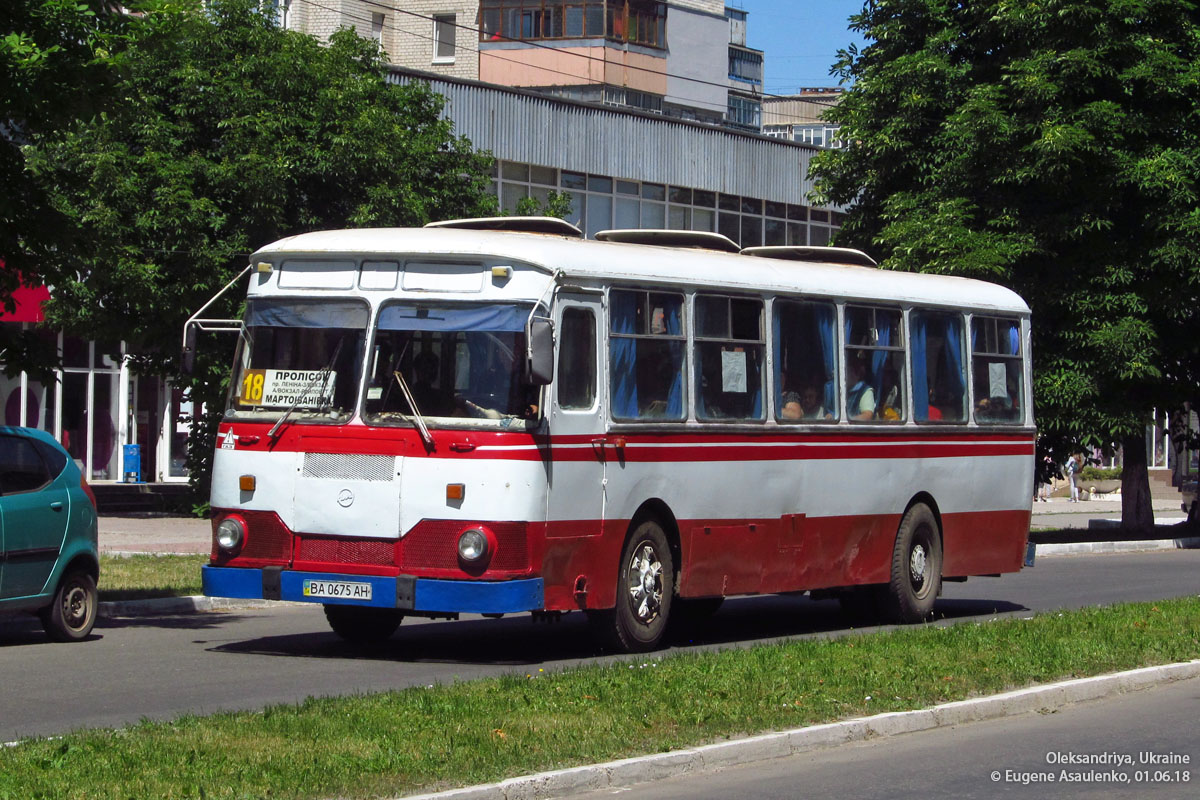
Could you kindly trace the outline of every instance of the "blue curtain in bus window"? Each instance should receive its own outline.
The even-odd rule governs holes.
[[[775,396],[775,406],[777,415],[782,408],[782,395],[784,388],[782,384],[783,376],[783,359],[781,329],[781,311],[783,307],[781,304],[776,304],[773,309],[772,318],[772,346],[774,354],[774,368],[773,373]]]
[[[678,418],[683,416],[683,401],[682,346],[672,346],[672,367],[674,376],[668,396],[667,411],[670,418]],[[682,335],[681,304],[676,302],[672,304],[664,304],[664,321],[667,334],[673,336]]]
[[[837,415],[836,405],[835,382],[836,369],[835,364],[834,310],[832,306],[816,305],[813,306],[827,379],[824,386],[824,407],[826,411]]]
[[[1019,329],[1015,323],[1007,322],[1009,329],[1008,343],[1010,348],[1006,355],[1010,355],[1015,356],[1019,354]]]
[[[461,331],[522,332],[530,312],[530,308],[504,304],[477,305],[456,307],[442,307],[399,305],[385,306],[380,312],[378,326],[380,330],[403,330],[453,332]]]
[[[963,400],[966,390],[963,374],[963,360],[961,350],[961,330],[962,322],[959,317],[948,317],[944,338],[944,371],[947,378],[945,385],[955,404],[955,408],[960,410],[955,413],[960,414],[964,404]]]
[[[249,327],[351,328],[365,328],[368,315],[367,306],[356,302],[325,302],[319,303],[288,301],[251,301],[248,305],[245,324]]]
[[[872,355],[871,365],[873,380],[873,386],[877,404],[882,405],[885,401],[883,395],[884,367],[888,360],[889,352],[882,350],[875,350]],[[890,346],[890,334],[891,330],[890,326],[879,329],[879,336],[877,344],[881,346]]]
[[[612,408],[614,417],[623,418],[636,418],[638,414],[636,375],[636,338],[612,337],[610,341],[611,355]],[[637,309],[641,294],[633,292],[614,292],[610,293],[611,332],[617,334],[635,334]]]
[[[912,354],[912,369],[914,393],[914,415],[916,420],[925,421],[929,420],[929,391],[927,369],[927,320],[924,314],[913,314],[909,316],[912,322],[910,343]]]

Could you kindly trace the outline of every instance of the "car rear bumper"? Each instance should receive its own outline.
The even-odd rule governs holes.
[[[544,605],[544,586],[541,578],[500,581],[465,581],[419,578],[408,576],[383,577],[296,571],[277,568],[256,569],[203,566],[202,571],[203,593],[208,596],[367,606],[434,613],[513,613],[543,609]],[[336,597],[319,594],[320,589],[328,588],[331,583],[352,591],[350,596]]]

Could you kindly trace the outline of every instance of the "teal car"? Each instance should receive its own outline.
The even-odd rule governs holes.
[[[0,426],[0,612],[36,613],[49,636],[56,641],[77,641],[88,637],[97,616],[97,585],[99,569],[95,499],[81,472],[64,449],[48,434],[37,429]]]

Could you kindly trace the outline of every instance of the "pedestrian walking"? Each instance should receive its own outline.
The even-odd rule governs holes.
[[[1037,492],[1035,497],[1035,501],[1048,502],[1052,489],[1052,482],[1055,471],[1055,467],[1053,461],[1049,455],[1045,455],[1043,459],[1041,474],[1035,477],[1035,481],[1037,481]]]
[[[1071,454],[1068,459],[1065,466],[1065,470],[1070,486],[1070,497],[1069,502],[1079,502],[1079,491],[1077,483],[1077,476],[1081,466],[1081,458],[1075,454]]]

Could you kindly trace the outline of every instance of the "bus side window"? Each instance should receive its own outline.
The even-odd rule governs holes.
[[[831,422],[837,419],[839,410],[836,375],[836,309],[831,303],[776,300],[774,307],[775,415],[780,422]]]
[[[972,379],[975,401],[975,420],[982,423],[1017,424],[1023,422],[1023,363],[1020,344],[1020,324],[1018,320],[974,316],[971,329],[972,351]]]
[[[963,324],[961,314],[953,313],[915,310],[910,313],[910,334],[912,355],[914,419],[919,422],[961,422],[966,420],[966,391],[962,339]]]
[[[562,312],[557,375],[558,402],[561,409],[589,409],[593,407],[596,395],[596,327],[593,313],[588,309],[576,307],[567,307]]]
[[[685,417],[683,390],[683,370],[685,339],[683,325],[683,298],[681,294],[613,289],[610,293],[610,385],[612,414],[615,419],[682,421]]]
[[[702,420],[762,420],[764,416],[762,367],[765,345],[763,337],[763,304],[761,300],[702,295],[697,295],[695,303],[695,378],[696,416]]]
[[[898,309],[847,306],[845,310],[845,378],[847,397],[847,413],[850,421],[902,422],[905,418],[904,391],[904,366],[905,354],[901,326],[901,313]]]

